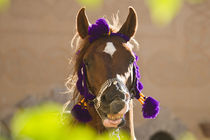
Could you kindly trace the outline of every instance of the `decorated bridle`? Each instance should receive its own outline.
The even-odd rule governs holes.
[[[96,111],[101,118],[100,112],[99,114],[98,108],[100,107],[100,98],[101,96],[108,87],[117,82],[121,82],[118,78],[109,79],[102,84],[100,91],[99,89],[99,94],[96,96],[92,93],[90,89],[87,81],[86,72],[86,68],[84,62],[82,62],[77,73],[78,79],[76,85],[79,92],[82,97],[81,101],[76,104],[71,111],[72,115],[79,121],[84,123],[88,122],[92,120],[92,118],[88,110],[87,109],[87,104],[94,106]],[[133,64],[135,77],[133,83],[133,85],[129,92],[132,93],[131,99],[134,98],[138,99],[138,100],[142,105],[142,110],[144,119],[145,118],[155,118],[159,112],[159,102],[151,97],[147,97],[142,94],[141,91],[143,89],[143,85],[140,81],[140,74],[138,64],[137,66],[138,57],[139,56],[135,55],[135,59]],[[91,43],[96,40],[103,37],[110,36],[118,36],[122,38],[127,42],[131,39],[130,38],[120,33],[112,33],[105,19],[101,18],[96,21],[96,23],[88,27],[89,42]],[[128,91],[127,87],[123,84],[121,85],[124,85],[123,89],[124,91]]]

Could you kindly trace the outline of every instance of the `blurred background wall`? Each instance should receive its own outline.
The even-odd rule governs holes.
[[[139,103],[135,101],[135,125],[137,133],[144,132],[144,128],[152,126],[161,129],[177,131],[186,129],[191,132],[199,139],[209,139],[202,134],[199,124],[203,122],[210,122],[210,29],[210,1],[206,0],[201,3],[195,4],[184,2],[180,10],[172,21],[168,24],[164,26],[158,26],[152,22],[148,5],[142,0],[105,0],[94,8],[87,7],[86,11],[90,22],[93,23],[99,18],[105,15],[108,19],[119,10],[120,23],[124,22],[128,14],[128,6],[132,6],[136,9],[139,23],[135,38],[140,44],[139,49],[134,49],[140,57],[139,63],[141,70],[142,80],[144,87],[143,93],[156,98],[160,101],[162,112],[159,117],[157,123],[152,120],[143,120]],[[0,117],[5,117],[14,110],[18,102],[31,95],[41,97],[54,91],[61,91],[65,88],[64,84],[71,70],[71,64],[68,63],[73,51],[69,43],[76,32],[75,23],[75,17],[82,4],[75,0],[11,0],[9,7],[0,13]],[[179,122],[181,127],[175,125]],[[171,123],[173,120],[175,124]]]

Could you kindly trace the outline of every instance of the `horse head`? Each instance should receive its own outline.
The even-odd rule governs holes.
[[[131,7],[129,9],[129,13],[126,20],[119,30],[110,27],[106,20],[102,18],[97,20],[95,24],[90,25],[84,8],[80,10],[77,16],[77,30],[82,41],[77,51],[75,68],[78,76],[77,89],[81,97],[77,105],[76,104],[72,110],[72,114],[80,121],[85,122],[91,121],[92,117],[88,110],[92,106],[99,116],[104,127],[109,128],[116,128],[125,125],[125,116],[130,108],[130,103],[133,98],[137,98],[142,104],[149,102],[144,108],[149,111],[150,115],[146,110],[146,118],[154,118],[157,114],[159,109],[156,101],[151,98],[147,98],[140,93],[143,87],[140,81],[139,69],[136,62],[138,58],[133,51],[130,43],[129,42],[136,32],[137,26],[137,18],[135,10]]]

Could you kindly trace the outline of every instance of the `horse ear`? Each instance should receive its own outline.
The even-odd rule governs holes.
[[[79,12],[77,16],[77,30],[80,36],[80,37],[84,39],[88,34],[88,30],[89,24],[87,17],[85,13],[85,8],[82,8]]]
[[[129,14],[124,24],[123,24],[121,28],[118,32],[119,33],[123,34],[130,38],[134,35],[137,27],[137,16],[135,11],[133,7],[129,7]]]

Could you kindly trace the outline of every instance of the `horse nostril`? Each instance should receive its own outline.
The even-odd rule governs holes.
[[[125,102],[118,100],[114,100],[110,105],[110,113],[112,114],[116,114],[120,112],[124,107],[125,106]]]

